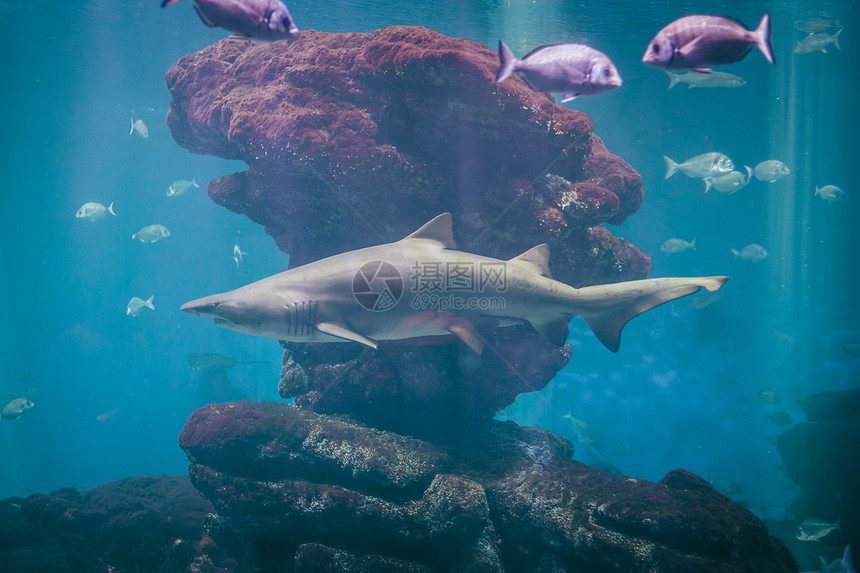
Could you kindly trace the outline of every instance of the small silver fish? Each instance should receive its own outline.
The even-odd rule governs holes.
[[[803,541],[813,541],[820,540],[834,530],[841,531],[840,521],[833,523],[818,519],[806,519],[800,525],[796,533],[796,539]]]
[[[286,7],[280,0],[194,0],[194,7],[201,21],[210,28],[221,27],[239,36],[266,42],[294,38],[300,33]],[[170,7],[181,0],[163,0],[161,8]]]
[[[820,188],[816,186],[814,196],[819,196],[824,200],[830,202],[839,202],[843,201],[847,198],[845,192],[840,187],[833,185],[827,185]]]
[[[242,251],[238,244],[234,244],[233,253],[233,260],[235,261],[237,268],[243,261],[243,257],[249,253],[247,253]]]
[[[755,263],[765,259],[768,255],[767,251],[760,245],[753,243],[744,247],[739,251],[731,248],[731,251],[736,259],[740,258],[747,261]]]
[[[665,70],[670,79],[669,89],[680,83],[685,83],[690,88],[700,87],[704,88],[723,87],[742,87],[746,82],[742,78],[728,73],[713,71],[709,74],[703,74],[694,72],[674,73],[668,70]]]
[[[227,356],[216,353],[195,352],[185,356],[188,367],[191,371],[208,370],[225,370],[239,365],[256,364],[264,364],[264,361],[240,361]]]
[[[134,135],[139,141],[143,141],[147,140],[149,135],[147,127],[143,121],[139,119],[135,120],[131,117],[131,125],[129,135]]]
[[[22,416],[24,412],[30,409],[34,406],[33,402],[24,398],[15,398],[5,405],[5,406],[0,413],[0,417],[7,420],[11,420],[16,419]]]
[[[154,298],[154,294],[145,301],[138,297],[132,297],[127,306],[127,315],[130,316],[136,317],[142,312],[143,308],[149,308],[155,312],[155,308],[153,302]]]
[[[842,30],[840,28],[835,34],[831,35],[821,32],[811,34],[801,40],[793,49],[793,53],[798,54],[806,54],[819,52],[827,53],[827,47],[832,44],[838,49],[841,49],[838,42],[838,37]]]
[[[700,178],[704,179],[717,175],[730,172],[734,169],[734,165],[730,158],[723,154],[718,152],[711,152],[695,156],[679,164],[674,161],[667,156],[663,156],[666,166],[666,173],[663,180],[667,179],[679,171],[692,178]]]
[[[109,213],[112,215],[117,216],[113,209],[114,205],[112,201],[108,207],[105,207],[102,203],[93,202],[87,202],[80,207],[74,216],[79,219],[85,219],[94,222],[102,218]]]
[[[745,165],[746,175],[736,171],[732,171],[727,173],[721,174],[705,179],[705,192],[712,188],[722,193],[733,194],[747,185],[752,174],[752,169]]]
[[[756,165],[754,172],[755,176],[758,180],[772,183],[789,175],[790,171],[788,167],[785,164],[778,160],[765,160]]]
[[[661,251],[670,254],[685,252],[690,249],[696,250],[696,238],[689,242],[678,238],[673,238],[664,242],[661,247]]]
[[[760,399],[766,403],[776,405],[781,405],[781,400],[774,390],[764,390],[758,393]]]
[[[753,46],[757,46],[769,63],[774,63],[773,51],[770,41],[770,16],[765,14],[756,29],[751,31],[747,29],[738,21],[727,17],[707,15],[689,15],[676,20],[660,30],[649,45],[642,59],[646,65],[666,70],[691,70],[701,73],[709,73],[713,66],[733,63],[742,60]]]
[[[179,196],[185,194],[191,187],[200,188],[195,176],[191,181],[187,180],[175,180],[169,187],[166,196],[169,197]]]
[[[499,41],[500,66],[495,80],[497,84],[507,79],[516,71],[534,90],[541,91],[563,93],[562,103],[570,101],[577,97],[601,94],[621,86],[622,80],[611,60],[603,53],[588,46],[580,44],[557,44],[538,47],[520,60],[516,58],[505,42]]]
[[[130,237],[132,240],[136,239],[146,243],[153,243],[170,236],[170,233],[168,229],[162,225],[158,224],[155,224],[144,227]]]

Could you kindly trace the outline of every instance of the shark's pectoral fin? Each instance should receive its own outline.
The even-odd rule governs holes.
[[[460,319],[447,325],[447,330],[456,336],[477,354],[481,354],[484,347],[484,340],[478,333],[472,324],[468,321]]]
[[[530,323],[535,330],[540,334],[544,336],[551,342],[557,346],[562,346],[566,341],[568,337],[568,324],[572,317],[567,315],[566,317],[544,324]]]
[[[532,248],[512,259],[508,262],[519,261],[526,262],[533,266],[544,276],[552,279],[549,267],[549,256],[550,254],[549,247],[545,242]]]
[[[355,332],[343,325],[332,323],[318,323],[315,328],[321,332],[335,337],[360,343],[370,347],[376,349],[378,345],[376,341]]]

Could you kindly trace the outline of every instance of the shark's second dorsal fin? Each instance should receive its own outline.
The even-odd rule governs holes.
[[[546,277],[551,278],[551,273],[549,267],[549,247],[546,243],[542,243],[511,259],[510,261],[521,261],[526,262],[536,267],[539,272]]]
[[[446,212],[437,216],[409,235],[404,239],[429,239],[439,242],[445,249],[455,249],[457,248],[453,235],[453,227],[452,216],[450,212]]]

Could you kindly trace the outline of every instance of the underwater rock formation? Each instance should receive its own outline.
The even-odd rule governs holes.
[[[643,199],[641,177],[623,160],[607,151],[586,114],[556,105],[551,97],[533,91],[517,78],[496,86],[497,55],[478,43],[447,37],[422,27],[393,26],[367,34],[305,31],[295,42],[261,44],[227,39],[181,59],[166,75],[172,100],[167,122],[176,141],[193,151],[244,161],[250,169],[211,182],[207,192],[217,202],[264,225],[294,266],[339,252],[400,239],[437,214],[451,210],[459,249],[508,260],[540,242],[550,244],[552,276],[573,286],[647,278],[651,258],[609,232],[602,223],[621,223],[638,209]],[[426,435],[434,426],[442,431],[487,420],[521,393],[540,389],[568,362],[569,348],[555,349],[525,328],[495,335],[489,325],[483,335],[498,344],[482,357],[471,356],[453,339],[406,345],[386,344],[380,353],[328,345],[289,345],[280,392],[319,412],[350,414],[371,425]]]
[[[451,337],[432,337],[419,340],[383,341],[376,351],[357,344],[287,344],[278,392],[285,398],[294,396],[296,404],[319,413],[349,415],[354,419],[375,427],[430,439],[445,439],[487,424],[496,413],[513,402],[517,395],[543,388],[570,359],[570,346],[556,347],[542,336],[528,331],[526,326],[487,330],[482,334],[489,344],[480,356]]]
[[[808,518],[841,521],[841,530],[824,539],[825,543],[843,547],[848,544],[860,548],[860,459],[857,455],[857,444],[860,439],[860,388],[842,392],[828,392],[812,395],[805,400],[803,408],[809,422],[797,424],[782,434],[777,444],[787,473],[801,488],[801,492],[792,503],[791,511],[798,523]]]
[[[215,506],[220,519],[208,531],[218,543],[238,548],[244,567],[272,571],[592,571],[626,571],[769,572],[796,571],[796,565],[782,543],[770,537],[761,522],[699,478],[681,470],[672,471],[659,483],[615,476],[571,460],[572,444],[551,432],[496,421],[454,444],[435,444],[364,426],[347,418],[320,415],[289,405],[269,403],[229,403],[206,406],[193,414],[179,439],[189,458],[192,481]]]
[[[525,325],[500,327],[493,323],[475,325],[488,343],[480,356],[452,337],[383,341],[375,351],[354,343],[286,344],[279,392],[297,405],[233,403],[206,406],[193,414],[180,437],[194,484],[217,508],[206,530],[221,547],[231,548],[245,569],[269,571],[737,571],[796,571],[793,559],[754,516],[691,474],[676,469],[659,484],[615,476],[572,461],[572,444],[555,434],[491,419],[520,393],[542,389],[570,359],[570,346],[557,347]],[[167,122],[176,141],[192,151],[246,162],[248,170],[209,182],[208,193],[214,201],[263,225],[295,267],[335,253],[401,239],[437,214],[451,211],[459,249],[506,260],[539,243],[549,243],[553,278],[577,286],[645,278],[650,272],[650,258],[602,226],[624,222],[643,202],[642,179],[627,163],[607,150],[584,113],[561,107],[517,78],[495,85],[498,56],[479,43],[446,37],[423,27],[393,26],[364,35],[304,31],[295,42],[261,44],[227,39],[181,59],[166,75],[172,99]]]
[[[305,30],[295,42],[256,43],[226,39],[181,59],[165,75],[172,99],[167,121],[175,140],[192,151],[245,161],[249,170],[209,182],[208,194],[217,202],[262,224],[295,266],[339,252],[399,239],[439,213],[452,211],[460,249],[506,260],[539,243],[550,243],[554,277],[575,286],[643,278],[650,272],[650,258],[599,225],[606,222],[619,224],[638,209],[643,199],[641,176],[624,161],[606,150],[586,114],[556,105],[548,95],[534,92],[519,78],[495,85],[498,56],[481,44],[442,35],[422,27],[393,26],[370,33],[330,33]]]
[[[148,571],[155,572],[196,571],[202,573],[237,569],[237,562],[214,543],[204,531],[204,520],[214,509],[194,488],[187,477],[169,476],[141,476],[110,483],[82,492],[72,488],[65,488],[48,495],[32,495],[25,499],[11,498],[0,501],[0,570],[11,572],[119,572]]]

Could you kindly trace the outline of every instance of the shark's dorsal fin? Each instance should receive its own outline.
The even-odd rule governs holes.
[[[370,347],[376,349],[378,345],[376,341],[355,332],[343,325],[327,322],[315,324],[317,330],[328,335],[360,343]]]
[[[453,227],[452,216],[450,212],[446,212],[437,216],[409,235],[404,239],[429,239],[438,242],[446,249],[455,249],[457,248],[453,235]]]
[[[511,259],[510,261],[521,261],[526,262],[534,266],[543,275],[552,279],[549,267],[549,247],[546,243],[542,243]]]

